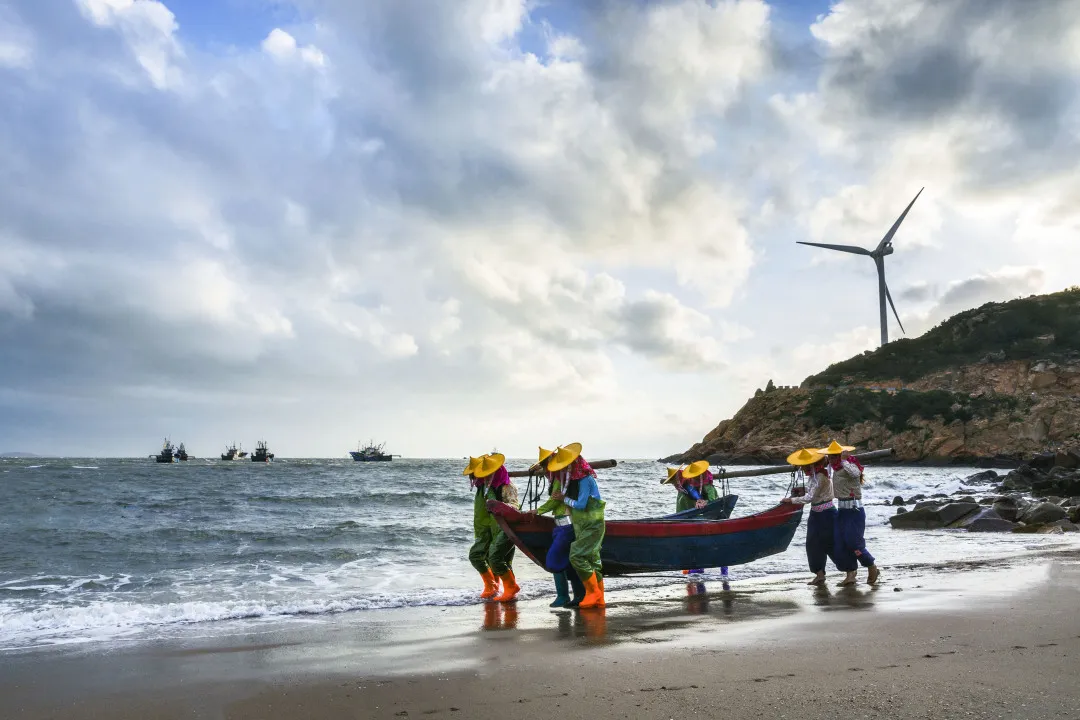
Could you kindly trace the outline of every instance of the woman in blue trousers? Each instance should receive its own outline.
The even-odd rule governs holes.
[[[815,576],[807,584],[824,585],[826,581],[826,562],[829,558],[840,569],[834,554],[834,538],[837,514],[833,496],[833,485],[826,471],[826,457],[817,450],[803,449],[791,455],[787,459],[790,464],[798,466],[805,479],[807,491],[802,496],[782,499],[786,503],[810,505],[810,511],[807,521],[806,550],[809,568]]]

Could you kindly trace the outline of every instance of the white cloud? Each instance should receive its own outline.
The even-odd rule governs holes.
[[[279,28],[274,28],[262,42],[262,49],[268,54],[280,61],[290,61],[296,59],[313,66],[320,67],[325,66],[325,57],[321,50],[313,46],[300,46],[292,35]]]
[[[175,36],[178,27],[174,15],[165,4],[156,0],[75,0],[85,16],[99,27],[117,28],[140,65],[158,89],[176,87],[183,82],[183,74],[177,63],[183,58],[183,51]]]
[[[0,69],[7,68],[16,69],[27,68],[32,64],[34,57],[34,41],[32,35],[11,8],[0,7]]]

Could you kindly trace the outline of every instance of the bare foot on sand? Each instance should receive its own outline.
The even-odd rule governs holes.
[[[838,584],[839,588],[840,587],[852,586],[856,584],[856,571],[851,571],[847,573],[845,579]]]
[[[826,577],[824,572],[819,572],[806,584],[816,586],[824,585],[826,581]]]
[[[877,583],[880,574],[880,570],[875,565],[871,565],[868,570],[868,578],[867,580],[868,584],[873,585]]]

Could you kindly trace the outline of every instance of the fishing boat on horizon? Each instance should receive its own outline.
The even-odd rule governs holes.
[[[154,458],[157,463],[165,464],[169,463],[180,462],[180,452],[178,448],[172,444],[169,438],[165,438],[161,450],[158,454],[148,456]],[[186,449],[184,453],[186,461]]]
[[[353,460],[359,462],[391,462],[394,456],[384,452],[385,443],[376,445],[373,441],[369,441],[368,445],[361,448],[358,442],[358,451],[348,451]]]
[[[242,459],[248,456],[248,452],[242,450],[242,443],[241,445],[241,449],[238,448],[235,442],[232,445],[227,447],[225,452],[221,454],[221,459],[230,461]]]
[[[251,456],[251,460],[254,462],[260,462],[269,463],[273,461],[275,456],[272,452],[269,451],[266,441],[258,441],[256,451]]]

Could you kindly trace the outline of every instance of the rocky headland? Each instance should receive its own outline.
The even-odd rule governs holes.
[[[865,450],[893,447],[895,462],[935,464],[967,464],[983,467],[1015,467],[1040,454],[1080,447],[1080,287],[1057,293],[989,304],[958,314],[918,338],[899,340],[833,365],[795,387],[774,387],[770,381],[731,418],[723,421],[690,449],[664,459],[669,462],[689,462],[706,457],[720,464],[780,463],[794,448],[824,444],[832,437]]]

